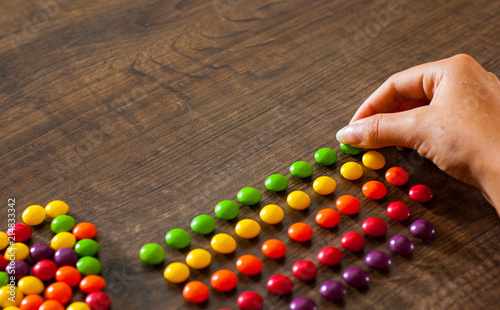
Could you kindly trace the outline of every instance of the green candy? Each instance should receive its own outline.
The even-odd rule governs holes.
[[[151,265],[155,265],[159,264],[164,261],[165,255],[165,249],[159,245],[155,243],[150,243],[143,246],[140,251],[140,257],[142,261],[146,263]],[[82,257],[78,262],[83,259],[87,258],[89,257]]]
[[[238,192],[237,197],[238,201],[245,205],[249,205],[248,206],[257,204],[261,199],[262,195],[260,191],[258,189],[251,187],[245,187]]]
[[[229,200],[225,200],[220,202],[215,206],[215,213],[218,218],[225,220],[231,220],[237,217],[239,213],[239,206],[233,201]]]
[[[362,149],[360,148],[353,147],[349,145],[341,143],[340,142],[340,146],[342,150],[346,153],[350,155],[357,155],[362,152]]]
[[[179,228],[175,228],[167,232],[165,239],[167,244],[172,247],[178,249],[182,249],[190,245],[191,240],[191,236],[190,235],[186,230]]]
[[[77,262],[76,267],[79,272],[83,275],[85,276],[90,275],[96,275],[102,272],[102,266],[99,260],[91,256],[87,256],[80,258]]]
[[[327,166],[334,164],[337,160],[337,153],[333,150],[330,148],[320,148],[314,155],[316,161],[320,164]]]
[[[69,232],[73,229],[76,224],[75,219],[72,217],[68,215],[61,215],[54,218],[51,223],[51,229],[54,233]]]
[[[312,165],[306,162],[302,161],[297,161],[290,166],[290,173],[294,176],[300,178],[306,178],[311,176],[313,172],[313,169]]]
[[[210,216],[205,214],[202,214],[197,216],[192,220],[191,225],[192,230],[197,233],[202,235],[209,234],[215,230],[216,224],[215,220]]]
[[[0,287],[2,287],[8,284],[9,282],[9,277],[6,272],[2,272],[4,271],[0,272]]]
[[[90,239],[83,239],[79,241],[75,245],[74,249],[77,254],[81,257],[88,256],[92,256],[96,255],[100,248],[99,244],[94,240]]]
[[[285,190],[288,187],[289,181],[286,177],[280,174],[273,174],[268,177],[265,181],[265,186],[268,190],[277,192]]]

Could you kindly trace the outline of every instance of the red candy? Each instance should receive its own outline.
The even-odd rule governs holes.
[[[386,181],[396,186],[401,186],[407,183],[409,178],[409,176],[408,172],[404,169],[400,167],[393,167],[389,169],[388,169],[385,175]]]
[[[7,260],[1,253],[0,255],[0,271],[4,271],[8,264],[9,264],[9,260]]]
[[[267,287],[269,290],[271,292],[278,295],[285,295],[290,294],[292,290],[294,285],[292,280],[288,277],[284,275],[278,274],[277,274],[270,277],[267,282]]]
[[[111,308],[111,299],[106,293],[98,291],[100,292],[93,292],[88,295],[85,299],[85,303],[92,309],[90,310],[107,310]],[[208,297],[208,287],[207,289],[207,299]]]
[[[386,223],[381,219],[373,217],[367,219],[363,222],[362,227],[363,231],[368,235],[374,237],[380,237],[386,234],[388,228]]]
[[[429,187],[419,184],[421,185],[416,185],[412,187],[409,191],[409,194],[410,198],[416,201],[421,203],[425,203],[431,200],[433,196],[433,192]]]
[[[343,257],[341,250],[335,247],[331,246],[327,246],[327,247],[322,248],[318,253],[317,257],[319,262],[324,265],[328,266],[332,266],[336,265],[340,263]]]
[[[236,262],[236,267],[240,273],[251,276],[256,275],[261,272],[262,268],[262,263],[260,259],[253,255],[248,254],[246,255],[240,256]]]
[[[367,182],[363,185],[362,190],[363,194],[368,198],[375,200],[378,200],[383,198],[387,194],[387,190],[386,188],[381,182],[377,181],[371,181]]]
[[[349,232],[345,234],[344,234],[341,239],[341,244],[345,249],[350,251],[355,252],[362,250],[366,243],[365,238],[360,234],[356,232]]]
[[[317,224],[326,228],[330,228],[334,227],[339,223],[340,219],[338,212],[333,209],[329,208],[325,208],[321,210],[316,214],[315,220]]]
[[[264,306],[264,301],[262,297],[257,293],[252,291],[247,291],[245,292],[244,292],[238,296],[237,303],[241,310],[261,310]]]
[[[48,300],[54,300],[64,305],[70,301],[72,296],[72,290],[70,286],[63,282],[55,282],[47,287],[45,291],[45,298]]]
[[[55,275],[56,281],[65,283],[72,287],[76,286],[79,284],[82,277],[80,273],[75,267],[69,266],[64,266],[62,267],[61,267],[57,270]]]
[[[299,242],[304,242],[309,241],[313,234],[313,232],[312,228],[308,225],[304,223],[300,222],[293,224],[289,227],[288,232],[289,237],[293,240]]]
[[[30,239],[32,234],[31,228],[27,225],[23,223],[18,223],[12,228],[14,229],[8,229],[7,232],[8,236],[14,238],[15,243],[16,242],[24,242]]]
[[[238,280],[237,276],[231,271],[226,269],[222,269],[214,273],[211,278],[211,284],[214,289],[225,292],[228,291],[232,290],[236,287]]]
[[[308,260],[301,260],[292,265],[292,272],[294,276],[300,280],[305,281],[310,281],[314,279],[317,275],[318,270],[316,265],[312,262]]]
[[[43,281],[47,281],[51,279],[55,276],[57,270],[57,266],[53,261],[49,260],[41,260],[34,265],[32,271],[34,276],[38,278]]]
[[[404,203],[399,201],[395,201],[395,202],[390,203],[387,208],[387,214],[393,219],[397,221],[404,221],[410,217],[410,210],[408,206]]]
[[[277,239],[270,239],[266,241],[262,245],[261,249],[262,253],[269,258],[274,259],[279,259],[285,256],[287,250],[285,244],[281,241]]]
[[[354,196],[348,195],[344,195],[339,197],[336,201],[336,206],[338,211],[344,214],[351,215],[356,214],[360,209],[360,201],[356,198]]]

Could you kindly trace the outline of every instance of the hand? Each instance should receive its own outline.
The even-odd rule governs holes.
[[[492,73],[488,72],[470,56],[461,54],[450,58],[417,66],[393,75],[374,92],[360,107],[349,124],[337,133],[337,141],[360,148],[376,148],[395,145],[415,149],[423,156],[434,162],[441,170],[458,179],[480,188],[500,215],[500,80]]]

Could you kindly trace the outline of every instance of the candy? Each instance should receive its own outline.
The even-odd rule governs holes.
[[[54,300],[47,300],[49,301],[45,301],[40,307],[39,310],[65,310],[65,308],[58,302]]]
[[[372,180],[372,181],[367,182],[363,185],[362,190],[363,194],[368,198],[375,200],[378,200],[383,198],[387,194],[387,190],[386,188],[381,182]]]
[[[73,228],[72,232],[75,237],[80,240],[83,239],[90,239],[94,238],[97,233],[97,228],[92,224],[87,222],[83,222],[78,224]]]
[[[277,224],[281,222],[283,220],[284,216],[284,212],[282,208],[274,204],[269,204],[262,208],[259,215],[262,221],[268,224]]]
[[[287,202],[289,206],[293,209],[298,210],[303,210],[309,207],[311,200],[308,194],[302,191],[294,191],[290,193],[289,193],[287,197]]]
[[[212,233],[215,230],[216,224],[215,220],[210,216],[205,214],[202,214],[197,216],[192,220],[191,225],[191,229],[195,232],[203,235]]]
[[[285,256],[287,250],[285,244],[281,241],[277,239],[269,239],[262,244],[261,249],[262,253],[269,258],[274,259],[279,259]]]
[[[390,203],[387,208],[387,214],[393,219],[397,221],[404,221],[410,217],[410,210],[408,206],[404,203],[399,201],[395,201],[395,202]]]
[[[107,310],[111,308],[111,300],[109,296],[106,293],[97,291],[98,292],[93,292],[88,295],[85,299],[85,303],[89,305],[89,307],[93,310]]]
[[[238,216],[239,212],[239,206],[233,201],[229,200],[225,200],[220,202],[216,205],[214,210],[217,217],[224,220],[230,220],[234,219]]]
[[[385,165],[385,160],[384,156],[380,153],[376,151],[368,151],[363,155],[362,160],[363,164],[368,168],[372,170],[377,170],[382,169]]]
[[[367,265],[372,268],[378,270],[384,270],[389,269],[390,266],[392,262],[390,257],[387,253],[380,251],[372,251],[366,255],[365,260],[366,265]]]
[[[367,286],[370,280],[367,272],[361,268],[357,267],[350,267],[345,270],[343,274],[343,278],[346,283],[351,286],[359,288]]]
[[[402,255],[407,255],[411,254],[414,248],[414,246],[411,240],[407,237],[403,235],[399,234],[396,235],[390,238],[389,242],[389,246],[392,252]]]
[[[9,260],[7,260],[1,253],[0,255],[0,270],[5,270],[6,266],[9,264]],[[0,287],[2,286],[1,284]]]
[[[64,305],[70,301],[72,296],[72,290],[70,286],[63,282],[55,282],[48,286],[45,292],[45,298],[48,300],[55,300]]]
[[[286,295],[290,293],[291,293],[292,289],[293,289],[294,285],[293,281],[288,277],[284,275],[280,274],[277,274],[270,277],[267,282],[267,287],[269,291],[275,294],[280,295]]]
[[[410,226],[410,233],[414,236],[422,239],[426,239],[432,237],[434,234],[434,228],[431,222],[430,222],[426,220],[421,219],[414,221]]]
[[[186,247],[189,246],[190,242],[191,242],[191,238],[188,232],[183,229],[179,228],[175,228],[167,232],[165,239],[168,245],[177,249],[181,249]]]
[[[315,160],[320,164],[327,166],[334,164],[337,160],[337,153],[333,150],[330,148],[322,148],[317,151],[314,155]]]
[[[79,285],[80,281],[81,281],[82,277],[78,270],[75,267],[71,266],[61,266],[56,272],[55,277],[56,281],[65,283],[72,287]]]
[[[325,282],[320,286],[320,287],[319,291],[321,296],[329,300],[335,301],[343,299],[346,293],[346,289],[344,285],[340,282],[335,280],[330,280]]]
[[[243,219],[236,224],[235,229],[236,234],[240,237],[246,239],[251,239],[256,237],[260,233],[261,229],[260,225],[254,220],[250,219]]]
[[[196,303],[201,303],[207,300],[209,296],[209,290],[207,286],[203,283],[199,281],[191,281],[186,284],[183,289],[183,295],[185,299],[191,302]]]
[[[62,248],[72,248],[75,246],[76,242],[76,237],[72,234],[68,232],[62,232],[57,234],[52,238],[51,243],[51,247],[56,251]]]
[[[312,165],[306,162],[302,161],[297,161],[290,166],[290,173],[294,176],[300,178],[306,178],[311,176],[313,172],[313,169]]]
[[[91,309],[86,303],[82,302],[73,302],[65,309],[68,310],[91,310]]]
[[[43,281],[47,281],[53,278],[54,278],[55,274],[57,270],[57,266],[53,261],[49,260],[41,260],[34,265],[32,271],[34,276],[38,278]]]
[[[308,260],[300,260],[293,264],[292,268],[292,272],[294,276],[298,279],[302,281],[310,281],[314,279],[317,275],[318,269],[316,265],[312,262]]]
[[[245,205],[251,206],[256,204],[261,200],[262,196],[261,192],[257,189],[252,187],[245,187],[238,192],[237,197],[238,201]]]
[[[433,198],[433,192],[428,186],[419,184],[420,185],[416,185],[411,188],[410,187],[409,194],[410,198],[416,201],[421,203],[425,203],[429,201]]]
[[[207,267],[210,265],[212,257],[210,253],[203,249],[200,248],[190,251],[186,257],[186,262],[189,267],[196,269],[202,269]]]
[[[25,244],[24,243],[16,242],[8,247],[5,251],[4,254],[5,258],[11,260],[15,260],[22,261],[26,259],[29,255],[30,251],[29,252],[29,247]]]
[[[366,219],[362,224],[362,228],[365,233],[370,236],[375,237],[380,237],[386,234],[388,228],[386,223],[381,219],[374,217],[373,217]]]
[[[14,277],[17,281],[18,280],[30,274],[30,265],[27,263],[23,261],[11,261],[7,267],[6,267],[5,271],[10,277]]]
[[[67,214],[69,210],[69,206],[64,202],[59,200],[55,200],[46,205],[45,209],[46,215],[52,218],[56,218],[58,216]]]
[[[88,275],[93,275],[101,273],[102,269],[102,265],[98,259],[90,256],[84,256],[86,257],[82,257],[77,261],[76,266],[76,267],[81,274],[85,276]]]
[[[94,240],[90,239],[82,239],[77,242],[74,248],[75,252],[81,257],[86,256],[95,256],[99,250],[100,248],[99,244]]]
[[[155,243],[150,243],[143,246],[140,251],[140,257],[142,261],[148,264],[152,265],[156,265],[161,263],[164,259],[166,254],[164,248],[159,245]]]
[[[264,306],[264,301],[262,297],[257,293],[252,291],[247,291],[240,294],[237,299],[237,303],[240,309],[243,310],[261,310]]]
[[[362,152],[362,149],[360,148],[353,147],[347,144],[340,143],[340,148],[346,153],[350,155],[357,155]]]
[[[356,214],[360,209],[360,202],[356,197],[349,195],[344,195],[339,197],[336,201],[336,207],[338,211],[344,214],[351,215]]]
[[[25,224],[32,226],[35,226],[40,224],[45,220],[46,216],[45,209],[42,207],[38,205],[32,205],[25,209],[23,213],[22,214],[22,218]]]
[[[347,162],[341,166],[340,172],[343,177],[348,180],[355,180],[359,179],[363,175],[363,171],[362,166],[355,162]]]
[[[52,221],[50,226],[52,231],[55,233],[68,232],[72,231],[76,223],[75,219],[72,217],[68,215],[60,215],[55,218]]]
[[[262,269],[262,263],[259,258],[253,255],[247,254],[238,258],[236,262],[236,267],[239,272],[243,274],[251,276],[256,275],[260,273]]]
[[[6,248],[9,244],[9,241],[8,236],[5,232],[1,231],[0,232],[0,250],[2,250]]]
[[[18,286],[21,291],[26,295],[35,294],[40,294],[44,291],[45,287],[42,281],[36,277],[32,276],[25,276],[18,281]]]
[[[344,234],[341,239],[341,244],[344,249],[354,252],[358,252],[358,251],[362,250],[366,243],[365,238],[360,234],[356,232],[349,232],[345,234]]]
[[[289,227],[288,232],[289,237],[293,240],[299,242],[304,242],[309,241],[313,234],[313,231],[311,227],[305,223],[299,222],[294,224],[293,224]]]
[[[42,305],[44,301],[43,297],[37,294],[32,294],[24,297],[19,305],[18,309],[23,310],[38,310],[41,305]],[[3,310],[8,309],[7,307]]]
[[[274,174],[265,179],[265,186],[268,190],[277,192],[285,190],[288,186],[289,184],[289,180],[284,176],[280,174]]]
[[[17,286],[13,286],[12,289],[10,285],[7,285],[0,288],[0,307],[6,308],[6,307],[19,305],[24,297],[24,295]],[[14,296],[11,296],[11,290],[12,290],[12,295]]]
[[[54,262],[55,262],[57,266],[61,267],[62,266],[75,266],[79,258],[78,254],[71,248],[62,248],[58,250],[57,250],[54,255]]]
[[[211,284],[214,289],[225,292],[233,290],[236,287],[238,280],[237,276],[231,271],[227,269],[223,269],[215,272],[211,277]]]
[[[85,293],[89,293],[102,290],[106,287],[106,283],[105,279],[100,276],[96,275],[88,275],[90,276],[86,276],[80,281],[79,286],[80,290],[84,292]]]
[[[338,212],[333,209],[329,208],[325,208],[319,211],[318,211],[315,217],[315,220],[317,224],[323,227],[327,228],[331,228],[336,227],[340,220],[340,214],[339,216]]]
[[[0,287],[2,287],[8,284],[10,280],[9,277],[6,272],[2,271],[0,271]]]
[[[175,263],[171,263],[165,268],[164,273],[164,275],[165,279],[173,283],[181,283],[185,281],[189,278],[190,274],[190,270],[188,266],[185,264],[178,262],[173,262]]]
[[[213,236],[210,244],[213,249],[217,252],[223,254],[227,254],[231,253],[235,251],[237,246],[235,239],[231,236],[227,234],[223,233],[221,233]],[[260,231],[260,227],[259,225],[259,229]]]
[[[334,266],[340,263],[343,257],[341,250],[336,247],[332,246],[326,246],[319,251],[317,255],[317,258],[320,263],[326,266]]]
[[[43,260],[49,259],[49,260],[53,258],[55,251],[48,244],[44,243],[39,243],[32,246],[31,245],[30,252],[30,256],[33,261],[36,262]]]
[[[305,297],[297,297],[290,302],[289,307],[290,310],[316,310],[318,309],[316,304],[312,299]]]
[[[409,178],[409,176],[408,172],[404,169],[400,167],[390,167],[392,168],[388,169],[385,175],[385,179],[390,183],[396,186],[401,186],[407,183]]]
[[[330,177],[326,176],[319,176],[313,183],[313,188],[315,192],[321,195],[328,195],[334,192],[336,188],[336,184],[335,180]]]
[[[32,235],[32,233],[31,228],[27,225],[23,223],[16,223],[13,228],[7,230],[7,235],[17,242],[24,242],[30,239]]]

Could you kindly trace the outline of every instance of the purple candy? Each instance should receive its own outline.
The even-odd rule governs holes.
[[[399,234],[392,237],[389,242],[389,246],[391,250],[392,251],[397,254],[403,255],[407,255],[411,254],[414,248],[414,246],[411,240],[407,237],[403,235]]]
[[[294,299],[290,302],[289,309],[291,310],[317,310],[317,306],[315,302],[312,300],[306,297],[298,297]]]
[[[351,286],[360,288],[361,287],[365,287],[369,282],[370,281],[369,276],[367,272],[361,268],[357,267],[350,267],[345,270],[343,274],[344,281],[349,285]]]
[[[9,263],[4,271],[8,274],[7,275],[15,277],[16,281],[30,274],[31,269],[29,264],[23,261],[15,261]]]
[[[372,268],[378,270],[384,270],[389,268],[392,262],[390,257],[387,253],[380,251],[372,251],[366,255],[365,260],[366,265],[367,265]]]
[[[343,299],[346,293],[346,289],[345,287],[341,282],[333,280],[329,280],[329,281],[324,282],[320,287],[319,291],[322,297],[326,298],[327,299],[335,301]]]
[[[30,252],[30,256],[33,261],[36,262],[47,259],[52,260],[53,259],[54,251],[48,244],[44,243],[39,243],[32,246],[31,245]]]
[[[77,262],[79,258],[78,254],[72,249],[70,248],[62,248],[55,252],[54,257],[54,261],[57,265],[58,267],[65,266],[71,266],[75,267]]]
[[[420,219],[413,222],[410,227],[410,233],[414,236],[422,239],[426,239],[432,237],[435,231],[433,226],[431,222],[430,222],[426,220]]]

